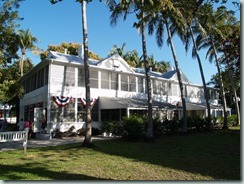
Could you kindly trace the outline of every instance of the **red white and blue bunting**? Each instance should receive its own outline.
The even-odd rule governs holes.
[[[97,99],[95,98],[91,98],[90,100],[91,104],[91,109],[95,104]],[[80,98],[82,104],[85,109],[86,106],[86,98]]]
[[[63,107],[67,105],[72,101],[72,97],[57,96],[53,96],[53,99],[56,104],[61,107]]]

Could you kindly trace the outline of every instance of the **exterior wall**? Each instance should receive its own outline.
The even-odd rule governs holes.
[[[24,116],[26,106],[42,102],[42,107],[47,109],[47,121],[49,124],[49,131],[53,130],[57,128],[64,131],[73,126],[77,129],[84,127],[84,119],[79,117],[80,112],[82,114],[84,110],[81,105],[81,99],[86,97],[85,96],[84,75],[83,66],[82,64],[75,64],[67,62],[62,62],[53,60],[49,62],[49,67],[44,66],[45,70],[44,71],[45,85],[43,86],[28,92],[20,102],[20,118]],[[112,60],[101,64],[100,66],[90,66],[91,74],[90,83],[91,81],[91,98],[106,97],[133,98],[147,99],[145,78],[144,74],[136,73],[122,62],[122,63],[113,58]],[[152,76],[152,91],[154,100],[174,104],[181,101],[178,81],[161,78]],[[204,103],[203,87],[184,82],[184,94],[187,102]],[[72,98],[72,101],[63,107],[56,103],[53,97],[61,97]],[[101,120],[101,111],[100,107],[95,107],[95,113],[97,113],[97,118],[92,123],[92,127],[100,127],[99,123]],[[168,112],[164,111],[160,111],[157,115],[161,117],[166,117],[169,119],[173,117],[175,112],[173,111]],[[213,102],[216,102],[215,97],[218,97],[214,89],[212,89],[210,97],[212,98]],[[35,80],[35,71],[34,69],[30,74],[27,75],[25,80],[27,83],[28,75],[33,76]],[[203,114],[207,112],[197,112]],[[37,67],[36,72],[38,74],[38,69]],[[180,110],[177,115],[180,115]],[[189,112],[191,115],[193,112]]]

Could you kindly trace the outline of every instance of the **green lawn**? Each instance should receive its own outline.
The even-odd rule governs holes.
[[[121,140],[112,140],[94,141],[94,148],[83,148],[78,144],[73,144],[62,146],[42,148],[28,149],[27,155],[23,155],[23,149],[12,151],[0,152],[0,180],[240,180],[241,179],[240,168],[240,129],[234,129],[225,130],[215,130],[211,132],[203,133],[199,133],[183,136],[164,136],[153,143],[137,142],[124,142]]]

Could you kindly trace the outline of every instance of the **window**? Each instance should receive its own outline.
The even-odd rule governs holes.
[[[138,77],[138,92],[143,93],[144,92],[143,83],[143,78],[142,77]]]
[[[129,76],[129,91],[134,92],[136,92],[136,77],[134,76]]]
[[[98,88],[98,71],[92,70],[90,70],[90,87],[93,88]]]
[[[155,80],[153,80],[153,94],[158,94],[163,95],[164,93],[164,89],[165,89],[163,81]]]
[[[45,85],[49,85],[48,84],[49,70],[49,66],[48,64],[45,68]]]
[[[43,68],[39,70],[37,76],[37,80],[38,78],[37,83],[37,88],[39,88],[43,86],[44,86],[44,68]]]
[[[172,96],[178,96],[178,85],[176,84],[171,84]]]
[[[128,91],[128,76],[126,75],[121,74],[121,90],[124,91]]]
[[[102,71],[101,74],[101,88],[104,89],[109,89],[109,73],[104,71]]]
[[[102,109],[101,112],[101,120],[102,122],[107,121],[121,121],[121,120],[125,115],[126,117],[126,109]]]
[[[64,66],[64,74],[63,79],[65,86],[75,86],[75,68],[73,67]]]
[[[111,89],[117,90],[118,88],[118,74],[116,73],[111,73]]]
[[[36,85],[37,81],[36,83],[37,79],[37,73],[36,73],[32,75],[31,78],[31,91],[35,90],[37,88]]]
[[[80,68],[79,70],[78,68],[78,86],[84,87],[85,85],[85,75],[84,68]]]

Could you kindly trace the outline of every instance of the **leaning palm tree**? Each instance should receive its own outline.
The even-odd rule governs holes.
[[[204,73],[200,56],[198,50],[196,42],[195,35],[196,31],[199,31],[197,32],[198,34],[200,29],[201,33],[205,34],[205,31],[200,23],[199,24],[198,17],[202,15],[200,14],[203,12],[199,12],[199,8],[203,6],[208,6],[208,3],[203,4],[204,0],[197,1],[193,0],[181,0],[177,5],[177,7],[181,12],[184,17],[186,24],[186,31],[181,38],[184,43],[185,43],[185,47],[186,51],[188,51],[190,43],[190,39],[191,40],[193,45],[192,52],[192,56],[197,59],[198,64],[203,85],[205,101],[206,101],[207,113],[207,128],[210,129],[211,123],[211,113],[209,99],[209,94],[208,92],[206,83]],[[209,12],[204,12],[207,13]]]
[[[18,34],[19,46],[21,50],[21,56],[19,64],[19,71],[21,74],[21,78],[23,75],[23,67],[24,59],[26,55],[26,52],[29,50],[34,51],[32,52],[37,53],[39,49],[34,44],[39,40],[36,37],[32,36],[30,29],[25,30],[27,31],[21,30],[19,30],[17,34]]]
[[[155,29],[156,31],[156,37],[157,43],[159,47],[162,47],[163,43],[164,32],[165,26],[167,31],[168,37],[168,42],[170,45],[171,51],[173,56],[176,69],[181,97],[182,104],[183,110],[183,116],[182,121],[183,119],[182,130],[181,128],[182,133],[186,133],[187,131],[187,123],[186,108],[186,104],[184,95],[183,90],[183,84],[181,79],[181,75],[175,49],[174,46],[171,32],[170,23],[176,28],[177,28],[179,32],[184,26],[182,16],[179,11],[175,8],[173,2],[169,1],[167,3],[162,1],[158,4],[155,3],[153,8],[149,9],[153,11],[147,11],[148,24],[149,34],[153,34]]]
[[[228,129],[227,116],[228,116],[227,111],[227,106],[224,87],[221,69],[220,66],[218,55],[218,47],[222,47],[221,42],[221,40],[223,40],[225,36],[222,31],[223,27],[226,32],[232,32],[232,30],[228,24],[227,24],[230,19],[234,19],[233,12],[234,11],[227,11],[225,7],[223,6],[220,7],[215,11],[214,12],[211,6],[209,6],[209,13],[204,16],[202,16],[199,20],[203,26],[207,34],[208,35],[204,36],[201,34],[198,35],[196,41],[197,44],[199,49],[207,48],[208,47],[209,48],[207,52],[206,57],[210,56],[209,57],[209,61],[212,62],[214,58],[218,73],[219,85],[223,103],[224,118],[223,127],[224,129]]]
[[[237,125],[240,125],[240,113],[237,94],[236,89],[237,89],[236,84],[237,83],[239,83],[240,79],[239,73],[240,55],[240,23],[241,22],[237,21],[231,24],[231,26],[233,31],[231,34],[227,35],[223,42],[222,43],[222,47],[220,50],[223,54],[223,56],[221,58],[222,64],[223,62],[226,66],[227,70],[229,74],[230,82],[232,87],[232,91],[236,108],[237,121]]]

